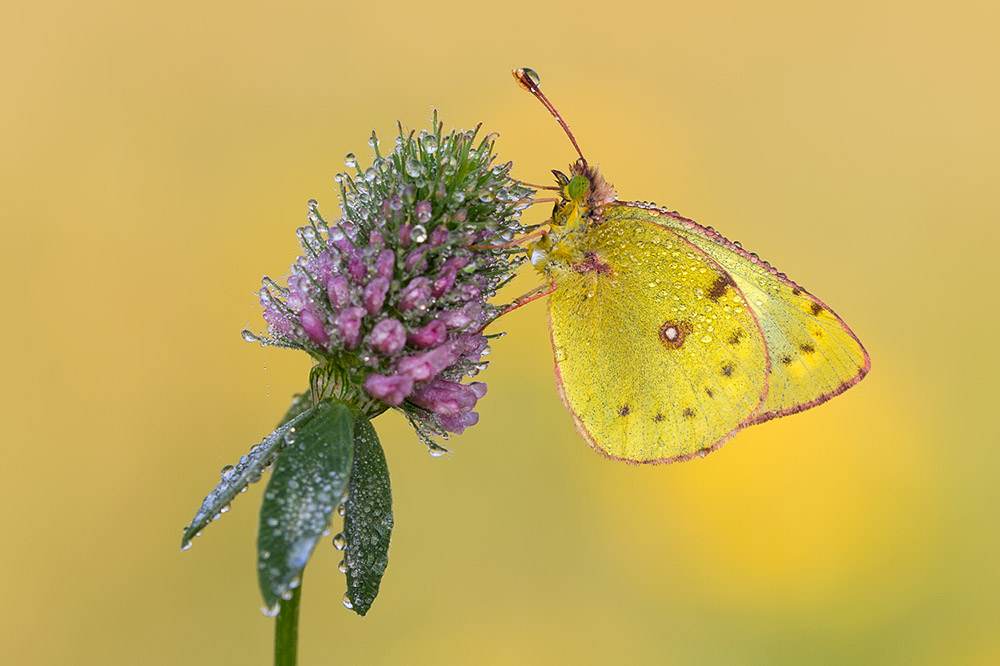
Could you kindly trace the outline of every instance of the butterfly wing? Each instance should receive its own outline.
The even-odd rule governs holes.
[[[550,326],[561,393],[580,430],[593,447],[613,458],[645,463],[670,462],[711,450],[753,420],[766,390],[767,353],[762,332],[737,286],[720,266],[696,246],[670,230],[642,219],[620,216],[565,240],[575,261],[550,261],[545,268],[558,286],[549,301]]]
[[[608,219],[645,220],[665,227],[707,254],[730,275],[746,297],[760,324],[771,360],[767,394],[752,422],[757,423],[813,407],[841,393],[861,380],[870,368],[869,356],[853,332],[829,307],[764,262],[718,234],[672,212],[623,204],[608,207],[604,212]]]

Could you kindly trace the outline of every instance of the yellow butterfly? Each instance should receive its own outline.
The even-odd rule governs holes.
[[[552,286],[529,299],[549,294],[550,329],[561,396],[576,421],[578,430],[596,450],[614,459],[638,463],[668,463],[706,455],[745,427],[816,406],[859,382],[870,369],[870,358],[856,336],[830,308],[762,260],[712,230],[652,204],[617,201],[613,187],[585,160],[569,128],[539,89],[539,78],[531,69],[515,69],[514,78],[549,110],[566,132],[580,156],[567,176],[555,170],[558,194],[549,226],[530,247],[530,260]]]

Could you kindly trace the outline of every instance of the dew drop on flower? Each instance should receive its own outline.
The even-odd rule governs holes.
[[[347,594],[345,594],[343,598],[343,603],[346,609],[353,609],[353,604]]]
[[[248,342],[259,342],[260,340],[257,335],[249,330],[245,329],[240,333],[243,339]]]
[[[413,227],[412,232],[412,237],[414,241],[418,243],[424,243],[427,239],[427,235],[426,228],[422,225],[418,224]]]
[[[427,135],[422,138],[422,144],[425,150],[429,154],[433,154],[437,151],[438,145],[436,137],[433,135]]]
[[[421,173],[421,166],[419,162],[415,159],[411,158],[405,162],[405,168],[408,175],[414,178],[420,177]]]
[[[346,574],[348,570],[348,568],[345,560],[341,560],[338,566],[338,570],[342,573]]]
[[[269,607],[267,606],[261,606],[261,613],[268,617],[275,617],[278,613],[280,609],[280,602]]]
[[[353,168],[357,166],[357,161],[356,157],[354,153],[348,153],[345,157],[345,165],[350,168]]]
[[[366,169],[364,177],[366,181],[370,182],[375,180],[378,175],[377,171],[374,168],[370,167]]]
[[[310,212],[317,212],[319,205],[317,200],[312,198],[307,201],[307,207]]]
[[[338,533],[333,540],[333,545],[338,551],[342,551],[346,548],[347,544],[347,539],[343,533]]]

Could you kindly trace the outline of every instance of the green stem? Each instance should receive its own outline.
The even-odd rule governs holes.
[[[292,595],[290,599],[280,601],[280,609],[276,619],[275,629],[274,660],[275,666],[295,666],[297,661],[298,623],[301,588],[301,584],[292,590]]]

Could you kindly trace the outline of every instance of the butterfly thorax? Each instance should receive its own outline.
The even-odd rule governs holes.
[[[550,231],[529,247],[530,260],[538,271],[558,281],[561,274],[568,272],[596,272],[602,275],[600,259],[588,241],[588,232],[603,221],[603,207],[616,200],[614,189],[599,172],[597,168],[578,162],[570,167],[571,178],[558,171],[552,171],[560,188],[561,201],[556,204],[552,214]]]

